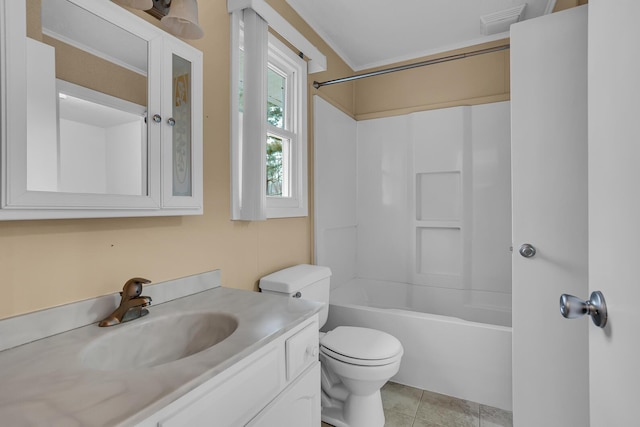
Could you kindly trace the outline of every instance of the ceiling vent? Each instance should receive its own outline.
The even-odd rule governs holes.
[[[483,35],[491,35],[509,31],[510,25],[519,21],[520,21],[524,13],[526,7],[526,3],[519,6],[507,9],[493,13],[481,16],[480,18],[481,22],[481,31]]]

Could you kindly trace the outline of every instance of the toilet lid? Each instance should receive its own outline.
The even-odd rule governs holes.
[[[392,363],[397,358],[402,355],[403,349],[400,341],[391,335],[381,331],[367,328],[344,326],[340,326],[329,332],[321,339],[320,343],[326,354],[340,359],[349,363],[366,365],[375,364],[383,364]]]

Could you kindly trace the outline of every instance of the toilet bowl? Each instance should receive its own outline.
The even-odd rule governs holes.
[[[384,332],[368,328],[341,326],[324,334],[320,333],[320,350],[322,397],[322,420],[337,427],[383,427],[385,422],[380,393],[382,386],[394,375],[398,372],[403,351],[401,343],[393,336]],[[330,282],[331,271],[326,267],[307,265],[299,265],[273,273],[262,278],[259,286],[264,293],[276,293],[293,297],[325,302],[325,306],[319,313],[320,328],[325,324],[328,315]]]
[[[401,344],[396,338],[386,333],[372,329],[355,327],[338,327],[324,336],[320,343],[320,359],[322,367],[322,385],[323,397],[322,420],[338,427],[384,427],[385,420],[381,402],[380,389],[390,378],[398,372],[403,351]]]

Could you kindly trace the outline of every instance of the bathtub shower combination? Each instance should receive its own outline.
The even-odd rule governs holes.
[[[314,102],[315,162],[315,229],[316,263],[332,269],[330,310],[326,328],[332,329],[340,325],[369,327],[390,333],[400,340],[405,352],[399,371],[392,381],[504,409],[511,411],[511,267],[510,123],[508,102],[434,110],[356,122],[316,95]]]

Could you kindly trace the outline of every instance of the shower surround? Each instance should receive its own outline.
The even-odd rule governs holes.
[[[341,323],[373,327],[395,334],[409,350],[394,381],[511,410],[511,226],[509,102],[441,109],[357,122],[315,96],[315,229],[316,263],[332,268],[332,296],[329,320],[331,328]]]

